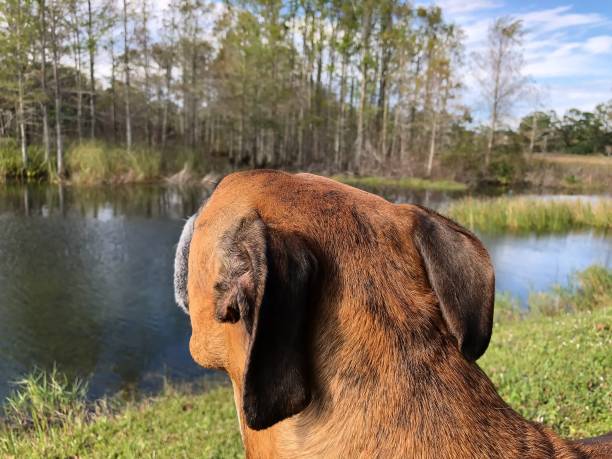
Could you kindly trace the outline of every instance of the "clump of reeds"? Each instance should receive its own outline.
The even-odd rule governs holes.
[[[575,229],[595,229],[604,230],[612,228],[612,199],[603,197],[592,201],[580,199],[547,199],[528,197],[501,197],[484,199],[465,198],[452,203],[448,207],[444,213],[471,229],[479,231],[492,233],[501,232],[524,232],[547,233],[563,232]]]

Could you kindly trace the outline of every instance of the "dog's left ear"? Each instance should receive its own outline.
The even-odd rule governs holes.
[[[225,272],[218,288],[216,317],[218,321],[234,323],[241,319],[250,338],[243,383],[243,408],[246,424],[254,430],[261,430],[300,412],[309,404],[311,397],[307,354],[307,327],[308,308],[313,302],[314,283],[317,275],[318,262],[302,238],[294,234],[280,232],[266,226],[257,214],[253,214],[243,219],[231,233],[223,245]]]
[[[414,236],[415,244],[423,259],[430,284],[438,298],[443,317],[449,330],[456,339],[460,350],[468,360],[473,361],[477,359],[485,352],[491,339],[495,288],[494,271],[488,252],[480,241],[471,232],[449,219],[431,210],[416,205]]]

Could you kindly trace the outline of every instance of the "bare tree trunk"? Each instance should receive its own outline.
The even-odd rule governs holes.
[[[163,111],[162,126],[162,136],[161,140],[162,146],[165,148],[167,140],[168,115],[171,101],[170,96],[171,87],[172,69],[171,64],[166,67],[165,81],[166,87],[166,99],[164,105]]]
[[[111,99],[112,103],[111,112],[111,118],[113,129],[113,139],[116,144],[118,137],[117,112],[116,83],[116,61],[114,51],[114,42],[112,39],[110,43],[111,63]]]
[[[388,129],[389,107],[389,101],[390,100],[386,99],[384,104],[383,113],[381,133],[381,153],[385,159],[389,156],[388,147],[388,138],[387,133]]]
[[[387,93],[389,66],[392,57],[389,43],[387,41],[386,35],[392,27],[392,18],[390,9],[386,8],[382,18],[381,31],[383,38],[381,41],[381,59],[379,87],[377,117],[377,128],[380,133],[380,139],[379,143],[383,157],[387,157],[387,122],[388,112]]]
[[[62,111],[61,89],[59,77],[59,61],[60,57],[58,48],[59,44],[59,38],[57,33],[58,21],[58,14],[56,1],[54,2],[54,6],[52,14],[52,25],[51,29],[52,33],[52,49],[53,59],[52,63],[54,82],[55,108],[56,147],[57,167],[57,173],[60,178],[64,178],[64,159],[62,131],[61,129]]]
[[[533,154],[535,142],[537,125],[536,118],[536,114],[534,113],[532,117],[532,126],[530,138],[529,151],[530,154]]]
[[[485,166],[489,166],[491,156],[495,141],[495,132],[497,125],[497,112],[495,104],[493,109],[491,118],[489,131],[488,135],[487,146],[485,157],[485,161],[484,162]]]
[[[499,41],[496,59],[494,63],[494,87],[490,125],[490,131],[488,136],[487,149],[485,155],[485,159],[484,163],[485,167],[489,166],[493,149],[495,144],[495,132],[497,128],[498,118],[498,106],[500,98],[500,82],[502,70],[503,48],[503,40],[500,39]]]
[[[361,71],[360,98],[357,125],[357,136],[355,156],[355,168],[359,171],[361,164],[364,146],[365,128],[365,112],[367,97],[367,73],[368,67],[367,56],[369,52],[369,46],[372,18],[372,12],[370,8],[366,8],[363,14],[362,29],[362,48]]]
[[[411,100],[409,122],[407,145],[408,149],[412,152],[414,144],[414,140],[416,136],[416,108],[418,97],[420,90],[420,83],[419,83],[421,67],[421,56],[417,57],[415,72],[414,77],[414,87],[412,96]],[[405,144],[402,150],[405,150],[406,146]],[[404,160],[406,155],[404,151]]]
[[[339,99],[340,107],[339,119],[337,123],[337,127],[335,135],[334,148],[334,162],[336,167],[339,168],[342,160],[341,155],[343,144],[344,130],[346,106],[345,100],[346,96],[346,72],[348,56],[345,52],[342,59],[341,70],[340,95]]]
[[[74,44],[73,50],[76,74],[77,96],[77,133],[78,143],[80,144],[82,140],[82,106],[83,92],[82,87],[81,54],[80,26],[76,1],[71,4],[73,16],[73,30],[75,43]]]
[[[143,0],[142,5],[142,17],[143,23],[142,23],[144,63],[144,81],[145,103],[145,136],[147,145],[151,146],[150,114],[150,60],[149,53],[148,18],[147,4],[146,0]]]
[[[23,72],[21,68],[21,63],[19,63],[18,78],[18,100],[19,114],[18,118],[20,137],[20,142],[22,161],[24,169],[26,169],[28,165],[27,143],[25,125],[24,93],[24,83]]]
[[[24,73],[22,51],[22,47],[24,39],[22,35],[23,30],[22,27],[22,7],[21,2],[18,2],[18,17],[16,23],[16,33],[17,53],[18,57],[17,62],[18,98],[18,120],[22,161],[24,169],[26,169],[28,165],[27,143],[25,126],[24,87]]]
[[[46,164],[48,164],[50,160],[50,137],[48,115],[48,97],[47,82],[46,59],[46,49],[47,45],[46,40],[47,35],[46,20],[46,7],[45,0],[39,0],[39,8],[41,31],[41,87],[43,94],[43,99],[41,102],[43,135],[44,159]]]
[[[95,40],[93,32],[93,17],[91,0],[87,0],[88,4],[88,40],[89,62],[90,84],[90,97],[89,101],[90,121],[90,138],[95,139],[96,114],[95,103],[96,96],[95,81],[95,73],[94,69],[95,65]]]
[[[126,146],[128,154],[131,150],[132,144],[132,128],[131,123],[130,100],[130,71],[129,67],[130,61],[129,57],[127,17],[127,0],[123,0],[123,18],[124,40],[124,50],[125,92],[124,99],[125,97],[126,129]]]
[[[435,153],[436,147],[436,139],[438,124],[438,120],[439,116],[437,111],[434,111],[430,140],[429,154],[426,172],[427,177],[431,177],[433,165],[433,161]]]
[[[191,68],[190,100],[191,104],[190,117],[191,118],[190,135],[191,139],[190,140],[191,146],[195,148],[197,144],[197,135],[196,131],[197,117],[197,98],[196,94],[197,76],[197,53],[195,47],[192,51]],[[194,48],[196,38],[193,38]]]

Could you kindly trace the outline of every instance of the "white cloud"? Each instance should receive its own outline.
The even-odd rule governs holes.
[[[600,80],[592,81],[587,85],[578,84],[574,85],[559,86],[552,88],[550,96],[551,108],[555,110],[560,117],[570,108],[577,108],[581,110],[593,110],[596,105],[606,101],[612,99],[612,80]]]
[[[555,8],[530,12],[516,16],[523,21],[527,29],[536,34],[541,34],[557,30],[580,26],[591,26],[606,23],[606,18],[600,14],[594,13],[580,14],[571,12],[572,6],[562,6]]]
[[[441,0],[435,3],[441,7],[444,13],[452,15],[471,13],[478,11],[500,8],[504,4],[498,1],[488,0],[475,0],[471,1],[465,0]]]
[[[584,45],[585,50],[591,53],[596,54],[607,54],[612,53],[612,35],[602,35],[589,38]]]

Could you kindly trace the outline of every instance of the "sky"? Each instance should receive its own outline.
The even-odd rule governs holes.
[[[440,6],[446,19],[461,26],[466,35],[466,51],[467,55],[482,48],[485,42],[488,28],[492,21],[501,16],[510,16],[522,20],[526,32],[525,41],[525,65],[524,74],[529,77],[539,90],[541,107],[548,109],[553,108],[560,116],[568,109],[573,107],[583,110],[591,110],[598,104],[612,99],[612,0],[584,0],[573,3],[550,0],[540,1],[518,0],[435,0],[428,3]],[[468,77],[469,86],[464,95],[467,105],[477,105],[477,93],[476,82]],[[524,100],[516,106],[513,116],[519,117],[535,109],[537,102]],[[469,73],[469,59],[465,71]]]

